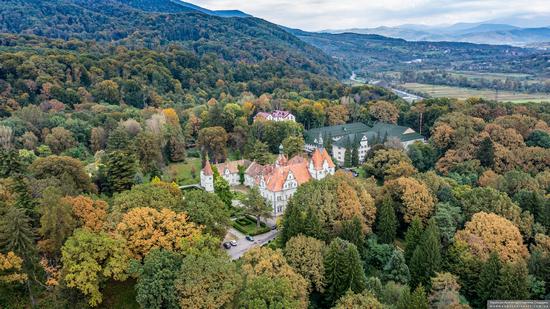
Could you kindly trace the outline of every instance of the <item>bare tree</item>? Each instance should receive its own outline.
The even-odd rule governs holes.
[[[11,149],[13,146],[13,132],[12,128],[5,126],[0,125],[0,147],[4,148],[5,149]]]

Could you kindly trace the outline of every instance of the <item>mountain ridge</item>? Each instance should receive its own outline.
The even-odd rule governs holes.
[[[448,26],[431,26],[405,25],[393,27],[388,27],[384,26],[373,28],[357,28],[337,30],[325,30],[321,33],[328,33],[337,34],[350,32],[361,34],[374,34],[396,38],[400,38],[409,41],[448,41],[498,45],[503,44],[518,46],[525,46],[534,43],[550,42],[550,27],[537,27],[525,28],[514,26],[509,24],[489,23],[460,23]]]

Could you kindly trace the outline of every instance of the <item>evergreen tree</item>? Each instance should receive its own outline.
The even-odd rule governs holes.
[[[24,210],[27,215],[34,220],[38,218],[38,215],[35,209],[36,203],[32,196],[27,183],[27,179],[21,175],[18,175],[15,179],[14,183],[12,187],[13,192],[16,193],[16,197],[15,206]]]
[[[339,238],[335,238],[330,244],[325,257],[325,274],[326,284],[325,295],[326,299],[330,304],[334,304],[337,300],[349,290],[358,293],[362,292],[366,287],[366,279],[361,260],[356,247],[352,244]]]
[[[166,144],[166,148],[168,153],[168,157],[171,162],[181,162],[185,161],[186,154],[185,149],[185,139],[182,133],[177,131],[174,128],[170,133],[170,135]]]
[[[0,251],[5,252],[13,251],[17,256],[28,257],[34,252],[34,233],[30,223],[31,221],[22,208],[11,207],[3,216],[0,220]]]
[[[426,229],[423,233],[419,243],[414,252],[409,264],[411,275],[411,286],[415,287],[420,284],[428,287],[431,279],[441,267],[441,252],[440,237],[435,220],[430,220],[430,221]]]
[[[497,299],[506,300],[515,300],[530,299],[530,292],[529,294],[530,285],[528,275],[528,270],[525,263],[521,262],[518,262],[513,264],[507,264],[501,267],[496,291]]]
[[[332,154],[332,150],[333,150],[332,144],[333,140],[332,141],[332,136],[330,133],[324,137],[323,138],[324,145],[323,145],[327,152],[327,153]]]
[[[344,167],[348,168],[352,167],[352,161],[351,156],[352,158],[352,153],[351,146],[350,148],[349,146],[345,148],[344,165]]]
[[[305,219],[303,225],[303,234],[317,239],[327,239],[322,225],[319,219],[317,211],[313,206],[309,206],[306,213]]]
[[[484,264],[479,275],[479,279],[477,283],[477,292],[480,306],[485,306],[488,300],[492,299],[496,299],[496,294],[497,288],[499,281],[499,277],[500,271],[502,267],[499,256],[496,252],[492,252],[488,260]]]
[[[120,192],[131,189],[131,188],[134,183],[136,172],[136,162],[133,156],[121,151],[113,151],[107,155],[106,166],[106,176],[111,192]]]
[[[23,168],[21,162],[19,155],[17,151],[13,149],[8,149],[0,148],[0,178],[6,178],[11,176],[17,174],[21,173]]]
[[[410,261],[423,233],[423,229],[422,224],[419,218],[414,218],[406,233],[405,238],[405,259],[408,265]]]
[[[351,165],[355,167],[358,166],[359,166],[359,138],[356,134],[354,141],[354,143],[352,147],[351,161]]]
[[[426,292],[423,286],[419,285],[410,296],[409,307],[407,308],[424,309],[428,309],[429,307],[429,301],[427,297]]]
[[[293,237],[296,236],[302,232],[302,227],[308,227],[304,225],[304,221],[302,217],[302,214],[298,207],[295,206],[291,200],[287,206],[284,215],[283,226],[281,234],[281,237],[284,244]],[[302,233],[308,236],[313,236],[308,233]]]
[[[129,151],[131,147],[131,140],[127,131],[123,126],[118,126],[109,136],[107,142],[107,152],[118,151]]]
[[[482,166],[486,167],[491,168],[494,166],[494,148],[492,140],[488,137],[481,142],[481,143],[478,149],[477,154],[477,158],[480,162]]]
[[[348,241],[356,246],[361,256],[364,256],[365,252],[364,253],[365,247],[364,249],[365,242],[364,235],[362,231],[361,223],[360,219],[355,215],[352,220],[347,220],[342,223],[342,229],[339,237],[344,240]]]
[[[410,272],[408,266],[406,265],[404,256],[401,250],[397,249],[393,252],[392,256],[386,265],[384,266],[383,271],[382,279],[386,281],[392,281],[404,284],[408,283],[410,279]]]
[[[376,233],[378,236],[378,242],[392,244],[396,236],[397,231],[398,223],[394,207],[393,202],[390,197],[385,197],[378,211],[376,221]]]

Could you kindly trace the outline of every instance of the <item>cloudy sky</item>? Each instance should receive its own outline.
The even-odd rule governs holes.
[[[278,24],[307,30],[344,29],[358,27],[394,26],[408,23],[433,25],[466,22],[492,21],[514,23],[520,26],[535,26],[550,25],[550,0],[186,0],[192,3],[212,10],[231,9],[237,9]]]

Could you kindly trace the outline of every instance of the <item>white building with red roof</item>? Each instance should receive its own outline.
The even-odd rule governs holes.
[[[299,155],[289,159],[284,155],[280,155],[274,164],[264,165],[244,160],[238,161],[233,161],[215,165],[221,176],[228,181],[230,185],[236,185],[240,184],[238,166],[242,166],[246,169],[244,173],[244,185],[248,187],[258,187],[262,196],[272,205],[275,216],[282,215],[288,202],[299,186],[313,179],[319,180],[335,173],[335,165],[330,156],[324,148],[319,148],[315,150],[310,158]],[[201,185],[206,191],[213,192],[213,173],[212,168],[208,162],[201,172]]]
[[[277,121],[275,122],[284,121],[291,121],[295,122],[295,116],[291,113],[287,111],[277,110],[274,111],[269,113],[270,112],[260,112],[254,117],[254,121],[260,120]]]

